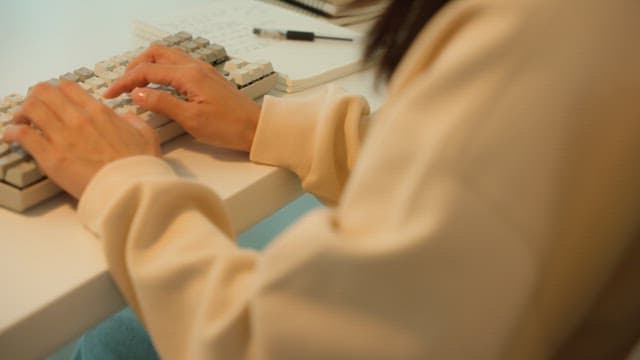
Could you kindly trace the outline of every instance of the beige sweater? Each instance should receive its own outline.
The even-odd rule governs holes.
[[[236,247],[224,207],[213,189],[177,177],[164,161],[149,157],[133,157],[106,166],[92,181],[80,202],[79,211],[85,225],[105,241],[109,266],[120,289],[145,324],[164,359],[498,359],[619,359],[640,333],[640,243],[640,62],[640,0],[460,0],[452,2],[422,31],[391,81],[388,100],[369,127],[368,106],[363,99],[329,86],[323,95],[308,99],[265,99],[251,158],[258,162],[287,167],[299,175],[305,188],[334,206],[315,211],[291,227],[262,253]]]

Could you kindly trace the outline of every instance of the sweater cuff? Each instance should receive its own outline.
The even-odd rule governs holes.
[[[172,168],[165,162],[159,158],[151,156],[134,156],[121,159],[110,163],[104,166],[92,179],[85,190],[80,199],[78,207],[78,212],[81,222],[91,231],[95,234],[98,234],[99,224],[106,213],[118,199],[121,192],[128,187],[145,179],[171,176],[172,177],[176,176]]]
[[[250,154],[250,159],[255,162],[287,168],[301,176],[309,172],[309,160],[312,156],[315,119],[319,112],[317,99],[310,98],[283,99],[265,95],[260,116]]]

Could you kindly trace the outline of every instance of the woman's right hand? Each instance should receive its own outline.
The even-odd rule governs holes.
[[[200,141],[216,146],[249,152],[251,147],[260,113],[260,106],[240,91],[209,64],[191,57],[182,51],[157,45],[153,45],[129,63],[124,75],[113,83],[103,96],[107,98],[113,98],[125,92],[131,92],[131,97],[136,104],[144,108],[164,115],[176,121],[188,132]],[[164,91],[145,87],[150,83],[170,85],[187,99],[182,100]]]

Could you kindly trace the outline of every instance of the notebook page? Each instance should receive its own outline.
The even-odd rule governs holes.
[[[142,25],[146,24],[168,33],[172,33],[184,30],[212,40],[224,46],[230,55],[251,61],[263,59],[271,61],[275,70],[282,76],[278,86],[279,90],[290,92],[302,90],[353,72],[359,70],[362,50],[361,35],[351,30],[281,8],[253,0],[232,1],[212,0],[209,4],[160,19],[143,19],[134,26],[135,35],[143,35]],[[312,42],[270,39],[256,36],[252,31],[254,27],[309,31],[324,35],[355,38],[354,42],[318,40]]]

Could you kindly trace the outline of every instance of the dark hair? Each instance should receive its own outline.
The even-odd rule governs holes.
[[[369,32],[364,55],[365,62],[377,61],[378,67],[378,75],[385,80],[389,79],[399,63],[401,59],[425,24],[431,19],[436,12],[446,4],[449,0],[393,0],[382,15]]]

